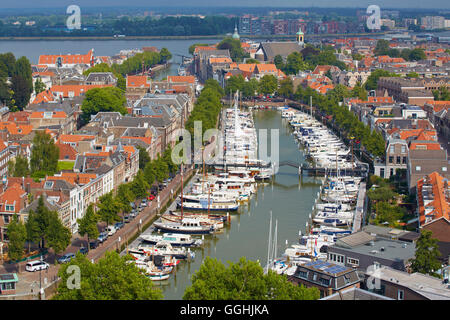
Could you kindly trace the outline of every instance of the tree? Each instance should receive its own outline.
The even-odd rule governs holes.
[[[276,77],[272,75],[265,75],[260,79],[259,84],[259,92],[265,95],[270,94],[272,94],[277,90],[278,82]]]
[[[228,49],[230,53],[230,56],[234,62],[240,62],[242,61],[244,57],[249,57],[249,54],[246,53],[241,46],[241,44],[240,40],[231,38],[232,37],[226,37],[217,45],[217,49],[225,50]]]
[[[441,268],[441,264],[438,259],[441,255],[438,249],[437,239],[432,238],[432,232],[428,230],[423,229],[419,238],[416,242],[416,247],[415,258],[411,260],[411,267],[414,272],[419,272],[425,274],[429,274],[436,277],[440,276],[435,272]]]
[[[117,192],[117,196],[116,197],[120,204],[122,212],[128,212],[132,209],[131,208],[130,202],[134,201],[136,198],[136,194],[134,194],[131,187],[132,183],[128,183],[130,184],[123,184],[119,185]]]
[[[378,85],[378,81],[380,77],[397,77],[398,75],[394,73],[389,73],[391,72],[382,69],[378,69],[374,71],[373,71],[366,81],[365,86],[366,90],[376,90]]]
[[[154,167],[154,163],[153,161],[147,163],[144,169],[144,177],[147,183],[151,186],[155,182],[156,176],[156,172]]]
[[[409,61],[415,61],[424,60],[426,59],[426,55],[424,51],[424,49],[420,48],[416,48],[412,50],[409,55]]]
[[[381,39],[377,41],[376,49],[375,47],[374,53],[376,56],[383,55],[387,55],[389,50],[390,50],[389,41],[387,40]]]
[[[286,64],[283,70],[286,74],[296,74],[300,71],[303,71],[308,69],[312,67],[311,66],[303,60],[302,54],[299,52],[293,52],[287,56],[287,59]]]
[[[40,78],[37,78],[36,82],[35,80],[34,89],[36,95],[37,95],[45,90],[46,88],[45,84],[44,84]]]
[[[11,84],[12,82],[11,89],[14,91],[13,98],[16,102],[16,103],[21,111],[29,102],[33,88],[32,74],[31,65],[29,61],[26,57],[20,57],[15,63],[14,70],[12,75]]]
[[[114,87],[106,87],[102,88],[95,88],[87,91],[81,107],[82,112],[82,118],[86,123],[89,122],[91,116],[103,111],[106,112],[119,112],[124,115],[127,114],[126,101],[124,93],[121,89]]]
[[[44,132],[38,131],[33,139],[33,144],[31,156],[30,161],[30,165],[31,173],[33,174],[38,172],[42,172],[49,175],[53,175],[57,170],[58,163],[59,157],[59,148],[55,145],[53,140],[50,135]]]
[[[97,223],[99,218],[97,214],[94,211],[93,204],[90,204],[86,210],[86,211],[85,215],[81,219],[77,219],[78,227],[78,233],[82,236],[88,235],[87,236],[87,248],[89,248],[89,240],[97,238],[99,236],[99,232],[97,227]]]
[[[106,252],[104,257],[100,259],[97,263],[91,263],[85,255],[79,254],[67,264],[63,265],[58,272],[59,277],[62,279],[57,290],[57,294],[52,298],[55,300],[159,300],[163,298],[161,291],[153,286],[152,281],[142,273],[142,271],[133,263],[129,263],[134,259],[129,255],[121,257],[117,252]],[[67,286],[71,281],[70,277],[71,273],[66,270],[71,266],[78,266],[82,276],[80,280],[80,289],[73,289]]]
[[[222,263],[215,258],[206,257],[200,268],[192,277],[192,285],[186,289],[184,294],[183,299],[188,300],[291,300],[315,300],[319,298],[319,292],[317,288],[308,289],[302,286],[297,286],[288,281],[286,275],[279,275],[272,271],[265,275],[262,268],[257,262],[247,260],[243,257],[236,263],[229,262],[228,268]]]
[[[13,261],[20,260],[23,255],[26,238],[26,231],[25,227],[22,222],[19,221],[17,216],[15,215],[11,221],[8,225],[7,229],[7,233],[9,241],[8,248],[8,257]]]
[[[284,61],[281,55],[276,55],[274,58],[274,63],[277,68],[284,71],[285,67]]]
[[[160,53],[159,53],[161,58],[160,63],[164,64],[168,62],[172,57],[172,55],[167,48],[166,49],[165,47],[161,49]]]
[[[142,198],[146,197],[147,193],[147,191],[150,187],[145,178],[142,170],[139,170],[133,181],[131,183],[130,188],[133,194],[136,198]],[[168,173],[166,174],[164,179],[168,178]]]
[[[51,248],[57,254],[63,252],[69,245],[71,241],[71,237],[72,233],[68,228],[64,226],[58,216],[58,213],[55,211],[49,211],[49,224],[45,235],[45,239],[47,243],[48,248]]]
[[[291,79],[292,78],[285,78],[279,82],[279,85],[278,94],[287,98],[290,98],[293,93],[293,83]]]
[[[28,248],[30,252],[30,243],[39,243],[39,242],[41,238],[41,229],[39,225],[39,221],[36,213],[32,210],[30,210],[28,214],[28,218],[25,224],[26,232],[26,240],[29,244]]]
[[[254,97],[256,93],[258,90],[258,80],[254,79],[256,78],[251,78],[249,81],[245,81],[242,87],[242,96],[247,98],[252,97]]]
[[[367,101],[368,97],[367,95],[367,91],[363,88],[360,82],[357,82],[357,83],[354,87],[351,92],[351,94],[353,97],[357,97],[363,101]]]
[[[232,96],[237,90],[242,91],[245,81],[244,77],[240,74],[235,76],[230,76],[226,81],[225,93],[230,94],[231,92]]]
[[[12,77],[11,82],[11,88],[13,92],[12,98],[13,98],[16,103],[16,106],[21,110],[27,105],[30,99],[31,95],[32,86],[30,86],[26,79],[23,77],[19,75],[14,74]]]
[[[118,200],[119,199],[114,198],[112,192],[109,192],[99,198],[98,211],[98,215],[100,216],[100,220],[105,222],[109,225],[116,221],[120,221],[118,214],[121,208],[121,206]]]
[[[28,165],[28,160],[27,158],[20,155],[18,155],[15,160],[16,161],[11,161],[11,166],[8,171],[11,176],[16,177],[26,177],[30,174],[29,163]]]
[[[145,148],[141,147],[142,146],[137,146],[137,148],[139,151],[139,169],[141,169],[143,170],[148,162],[150,162],[150,157],[148,153]]]

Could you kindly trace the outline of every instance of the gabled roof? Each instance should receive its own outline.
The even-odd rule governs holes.
[[[150,79],[146,76],[139,75],[133,76],[128,75],[126,79],[126,86],[130,88],[150,88]]]
[[[58,58],[61,57],[62,59],[62,64],[91,64],[91,62],[93,58],[93,50],[90,50],[87,54],[63,55],[41,55],[39,58],[39,65],[47,65],[51,64],[52,65],[56,64]]]
[[[189,83],[194,84],[195,82],[195,77],[193,76],[168,76],[167,79],[168,82],[183,83]]]

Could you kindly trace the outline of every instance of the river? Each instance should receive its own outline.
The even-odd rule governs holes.
[[[212,236],[207,236],[203,249],[195,249],[196,257],[192,262],[182,262],[177,268],[176,274],[172,275],[167,284],[161,286],[165,299],[172,300],[178,300],[182,298],[185,288],[191,284],[191,275],[200,268],[201,263],[206,256],[216,257],[225,263],[229,261],[237,262],[242,256],[252,260],[259,260],[264,267],[267,257],[267,252],[270,214],[272,210],[274,222],[278,219],[278,254],[284,252],[286,240],[291,244],[298,242],[298,230],[304,232],[306,222],[320,187],[320,180],[309,177],[304,177],[300,180],[296,168],[284,166],[280,168],[273,181],[259,186],[257,191],[248,204],[241,207],[237,214],[233,214],[231,218],[231,225],[225,229],[223,233]],[[96,55],[113,55],[124,49],[133,49],[147,46],[166,47],[173,54],[188,55],[188,49],[191,44],[200,42],[215,43],[221,39],[210,40],[167,40],[129,41],[125,40],[93,41],[0,41],[0,52],[13,52],[16,57],[25,56],[33,63],[37,63],[40,54],[46,54],[85,53],[94,48]],[[280,162],[286,160],[305,162],[303,153],[299,150],[286,120],[282,119],[279,112],[271,110],[254,111],[255,125],[257,129],[279,129]],[[174,55],[173,63],[170,68],[158,73],[157,78],[161,79],[170,74],[176,74],[178,65],[181,60],[180,56]],[[270,140],[267,150],[270,150]]]
[[[175,274],[173,274],[166,285],[161,285],[165,299],[172,300],[178,300],[182,298],[185,288],[191,284],[191,276],[199,267],[206,256],[215,257],[225,263],[229,261],[237,262],[241,257],[260,262],[264,267],[267,257],[270,211],[273,215],[273,223],[278,219],[278,255],[284,252],[286,241],[290,244],[298,243],[298,230],[305,231],[305,225],[321,184],[319,179],[304,177],[300,180],[296,168],[284,166],[277,173],[273,182],[259,185],[258,190],[247,205],[241,206],[237,214],[231,215],[231,224],[222,233],[211,236],[205,238],[205,246],[201,249],[195,249],[196,256],[193,261],[180,263]],[[254,111],[256,129],[279,129],[280,161],[287,160],[305,162],[303,154],[298,148],[287,122],[282,118],[279,112],[270,110]],[[268,149],[270,151],[270,138]]]

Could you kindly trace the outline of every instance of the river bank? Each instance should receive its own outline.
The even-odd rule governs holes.
[[[47,36],[25,37],[0,37],[0,41],[8,40],[9,41],[71,41],[75,40],[92,41],[114,40],[121,41],[146,40],[198,40],[224,38],[230,34],[217,34],[215,35],[203,35],[181,36],[125,36],[121,37],[111,36]],[[308,38],[338,38],[345,37],[368,36],[374,37],[379,36],[386,35],[388,32],[380,32],[376,33],[357,33],[335,34],[308,34]],[[242,35],[243,38],[254,39],[291,39],[296,35]]]

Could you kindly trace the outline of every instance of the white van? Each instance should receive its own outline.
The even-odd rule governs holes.
[[[105,232],[109,235],[107,236],[111,236],[117,231],[115,227],[111,225],[112,226],[108,226],[105,230]]]
[[[39,260],[35,260],[35,261],[28,262],[26,265],[26,271],[33,272],[41,270],[44,270],[49,268],[49,264],[43,261]]]

